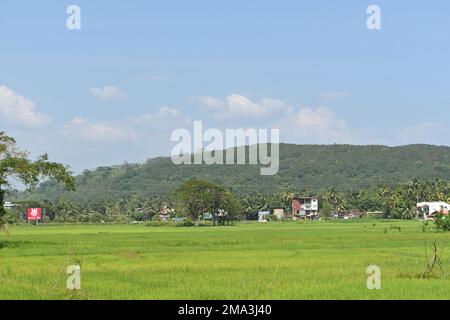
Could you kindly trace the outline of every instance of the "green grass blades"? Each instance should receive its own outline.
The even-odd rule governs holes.
[[[151,228],[144,225],[55,226],[11,226],[9,235],[0,232],[0,299],[450,299],[450,279],[446,274],[450,267],[450,233],[423,232],[419,221],[377,221],[359,220],[355,221],[293,222],[260,224],[256,223],[244,223],[227,227],[174,228],[170,227]],[[431,247],[434,242],[444,248],[441,260],[442,269],[437,269],[426,277],[421,277],[432,254]],[[74,264],[81,265],[81,291],[66,290],[67,267]],[[381,269],[381,290],[367,290],[368,265],[378,265]]]

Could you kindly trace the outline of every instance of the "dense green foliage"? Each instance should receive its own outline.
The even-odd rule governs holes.
[[[447,215],[443,214],[439,214],[436,216],[435,223],[435,228],[439,231],[450,231],[450,217]]]
[[[330,146],[309,146],[281,145],[281,160],[280,173],[274,177],[261,176],[257,166],[246,165],[222,166],[193,165],[187,166],[174,166],[168,158],[153,159],[142,165],[136,164],[99,168],[94,171],[87,171],[76,178],[77,192],[68,193],[59,185],[51,181],[46,182],[34,193],[9,194],[10,199],[18,200],[23,205],[9,212],[8,218],[10,222],[20,221],[27,205],[47,208],[46,219],[50,221],[69,222],[121,222],[158,220],[161,211],[166,208],[176,209],[172,217],[188,217],[195,220],[208,211],[217,217],[219,210],[229,211],[232,219],[257,219],[257,211],[270,211],[279,207],[290,213],[293,196],[318,196],[323,218],[330,218],[335,212],[352,211],[369,213],[375,217],[410,219],[416,217],[415,203],[425,201],[450,201],[450,148],[424,145],[397,147],[336,145]]]
[[[77,202],[82,205],[88,204],[94,206],[101,204],[108,200],[114,200],[135,195],[143,197],[165,196],[184,182],[193,178],[207,180],[222,185],[240,195],[258,192],[268,195],[289,190],[296,192],[306,189],[317,192],[334,188],[339,191],[358,191],[386,185],[391,186],[409,181],[414,177],[421,181],[429,181],[438,178],[450,181],[450,147],[442,147],[426,145],[414,145],[398,147],[335,145],[326,146],[320,145],[293,145],[281,144],[280,149],[280,172],[274,176],[261,176],[257,165],[190,165],[174,166],[169,158],[158,158],[149,160],[144,164],[126,164],[119,166],[98,168],[93,171],[85,171],[76,178],[77,192],[67,193],[61,186],[51,182],[44,183],[30,198],[54,200],[61,198]],[[29,200],[30,194],[23,197]]]
[[[425,279],[421,277],[432,254],[431,246],[434,241],[441,245],[450,243],[450,233],[422,233],[421,223],[416,221],[357,220],[359,221],[294,222],[261,224],[257,223],[242,223],[231,226],[199,228],[147,227],[143,224],[135,225],[94,225],[12,226],[10,237],[0,233],[0,299],[241,299],[450,299],[450,257],[447,245],[441,260],[445,275],[438,268]],[[81,291],[73,293],[66,289],[67,267],[75,263],[81,264]],[[368,276],[367,267],[374,264],[380,266],[382,274],[382,290],[368,290],[366,284]]]
[[[20,206],[10,210],[8,216],[10,224],[20,221],[27,207],[41,207],[46,208],[46,221],[67,222],[75,222],[79,223],[88,222],[96,223],[101,222],[112,222],[127,223],[131,221],[146,221],[159,220],[160,214],[165,208],[175,209],[170,218],[185,217],[196,220],[207,211],[217,217],[221,209],[228,213],[227,220],[256,220],[258,211],[271,211],[278,208],[284,209],[286,213],[290,212],[294,196],[309,196],[314,195],[319,197],[320,210],[322,218],[330,218],[335,213],[352,211],[370,218],[385,218],[408,219],[419,218],[416,206],[417,202],[432,201],[443,201],[450,202],[450,182],[439,179],[421,182],[415,179],[407,183],[361,190],[356,192],[340,192],[333,188],[323,191],[301,190],[302,191],[287,190],[269,195],[257,192],[240,195],[234,193],[219,185],[206,181],[192,179],[182,184],[172,192],[165,196],[148,197],[136,194],[129,197],[106,201],[102,204],[95,205],[78,203],[62,199],[53,202],[46,200],[19,202]]]
[[[212,214],[214,224],[217,222],[222,224],[238,216],[241,212],[240,203],[236,196],[221,186],[207,181],[193,179],[184,183],[174,191],[176,202],[175,208],[179,212],[195,221],[199,221],[204,213],[208,213]]]

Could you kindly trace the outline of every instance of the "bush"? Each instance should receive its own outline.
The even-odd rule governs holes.
[[[57,215],[54,220],[55,223],[65,223],[66,221],[64,217],[62,216]]]
[[[196,225],[192,220],[188,219],[182,222],[169,222],[157,221],[147,222],[146,225],[148,227],[193,227]]]
[[[158,221],[153,221],[151,222],[147,222],[146,225],[148,227],[164,227],[169,226],[169,223],[168,222]]]
[[[442,214],[438,214],[435,219],[436,229],[439,231],[450,231],[450,217],[447,215]]]
[[[44,216],[41,222],[45,224],[51,223],[51,219],[47,216]]]
[[[129,223],[130,221],[129,217],[125,215],[120,215],[116,217],[115,216],[114,223],[125,224]]]
[[[103,217],[100,213],[96,212],[93,213],[92,212],[89,218],[89,221],[93,223],[101,223],[101,222],[103,218]]]
[[[178,227],[192,227],[196,225],[191,219],[188,219],[182,222],[179,222],[175,223],[175,226]]]

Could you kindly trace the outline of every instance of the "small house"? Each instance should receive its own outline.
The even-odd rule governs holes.
[[[333,218],[336,219],[348,220],[357,219],[361,218],[363,215],[362,213],[356,210],[351,210],[353,211],[346,211],[338,212],[333,214]]]
[[[283,220],[287,217],[285,217],[284,209],[274,209],[274,216],[275,216],[277,220]]]
[[[159,211],[159,217],[161,221],[166,222],[170,221],[171,216],[175,211],[174,209],[168,208],[164,208]]]
[[[16,206],[18,205],[12,203],[8,201],[4,203],[4,208],[7,209],[11,209]]]
[[[267,219],[270,215],[270,211],[259,211],[258,214],[258,221],[261,222],[267,222]]]

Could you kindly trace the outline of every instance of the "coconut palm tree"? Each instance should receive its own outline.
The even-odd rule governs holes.
[[[348,203],[346,198],[345,195],[339,192],[334,188],[331,188],[323,194],[323,199],[330,204],[334,212],[339,212],[346,211],[348,208]]]

